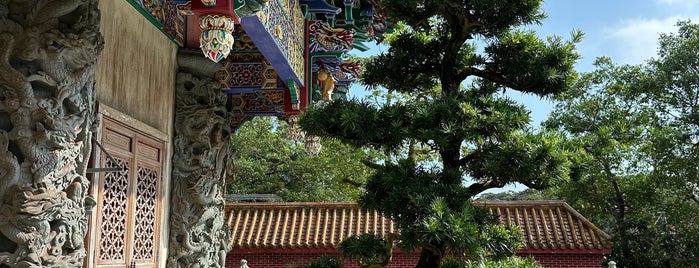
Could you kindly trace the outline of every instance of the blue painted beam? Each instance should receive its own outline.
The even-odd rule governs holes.
[[[324,0],[301,0],[299,3],[302,5],[307,5],[308,7],[308,11],[312,13],[318,13],[322,14],[331,15],[334,17],[334,15],[337,15],[341,13],[342,9],[329,4]]]
[[[283,81],[293,80],[299,87],[304,87],[303,79],[297,76],[287,58],[277,44],[275,40],[267,30],[261,20],[256,16],[249,16],[241,19],[241,23],[240,24],[259,50],[271,64],[279,76]]]

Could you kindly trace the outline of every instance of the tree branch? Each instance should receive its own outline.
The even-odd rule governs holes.
[[[480,157],[480,153],[478,152],[471,152],[457,161],[457,164],[460,166],[464,166],[469,163],[469,162],[474,160],[478,157]]]
[[[489,189],[496,188],[500,188],[505,186],[504,182],[498,180],[488,179],[488,180],[481,182],[477,182],[470,185],[467,189],[470,195],[474,196],[480,193]]]
[[[367,166],[373,169],[379,169],[384,167],[383,165],[377,164],[367,159],[364,159],[360,162]]]
[[[532,87],[530,86],[525,86],[518,84],[514,83],[503,75],[498,73],[490,72],[479,69],[474,67],[470,67],[460,71],[457,75],[458,79],[464,80],[470,76],[476,76],[484,79],[518,91],[531,91]]]

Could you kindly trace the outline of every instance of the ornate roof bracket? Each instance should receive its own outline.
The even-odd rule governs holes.
[[[327,17],[331,17],[334,18],[334,16],[340,14],[342,11],[342,9],[329,4],[324,0],[301,0],[299,4],[307,6],[307,12],[315,14],[323,14]]]
[[[353,25],[354,24],[353,11],[353,0],[344,0],[345,20],[345,24],[349,24]]]
[[[270,1],[267,7],[255,16],[249,16],[242,18],[240,24],[252,40],[258,49],[272,65],[282,81],[287,81],[291,80],[295,83],[297,87],[304,87],[303,77],[304,73],[303,68],[303,32],[304,18],[298,5],[283,7],[279,5],[278,1]]]

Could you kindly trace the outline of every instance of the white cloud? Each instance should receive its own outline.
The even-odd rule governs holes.
[[[657,55],[657,42],[660,33],[669,33],[677,31],[675,25],[678,20],[686,20],[688,17],[676,16],[673,16],[662,19],[634,19],[622,21],[618,26],[607,30],[607,42],[609,45],[608,52],[618,63],[636,64],[641,63],[648,59]],[[681,1],[690,2],[686,0],[658,0],[666,2],[679,2]],[[692,21],[698,21],[695,17]]]

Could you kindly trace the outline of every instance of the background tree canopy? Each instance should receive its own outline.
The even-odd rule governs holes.
[[[387,40],[390,50],[366,61],[362,82],[369,87],[383,87],[392,93],[401,93],[408,101],[378,105],[356,100],[338,100],[306,110],[299,122],[303,129],[313,135],[336,138],[349,144],[379,148],[392,156],[371,164],[377,170],[369,179],[359,202],[363,207],[380,211],[394,220],[401,231],[399,239],[402,247],[423,249],[417,267],[440,267],[447,252],[474,259],[501,258],[514,253],[518,233],[496,226],[494,218],[470,204],[470,198],[483,191],[518,182],[533,188],[543,188],[568,179],[572,160],[576,152],[567,150],[560,137],[549,132],[535,133],[529,128],[530,119],[526,107],[502,95],[503,91],[513,90],[545,97],[566,92],[576,77],[573,66],[578,57],[574,47],[583,34],[574,31],[570,41],[554,36],[542,40],[532,31],[524,30],[524,26],[539,23],[543,16],[540,0],[500,1],[453,0],[449,1],[381,0],[379,4],[389,17],[402,23],[403,28]],[[436,157],[419,158],[414,152],[416,147]],[[428,162],[420,159],[437,159]]]
[[[309,155],[302,141],[292,140],[289,134],[289,126],[284,122],[272,117],[256,117],[250,121],[243,124],[236,132],[231,139],[236,152],[233,161],[232,175],[228,179],[228,193],[243,194],[275,194],[279,196],[285,201],[345,201],[356,200],[361,192],[362,186],[373,171],[360,162],[376,156],[376,153],[369,149],[358,149],[341,143],[332,139],[321,139],[322,149],[319,155],[313,157]]]
[[[560,96],[551,117],[544,123],[545,127],[565,133],[571,142],[585,151],[578,164],[580,175],[569,183],[560,185],[549,192],[551,197],[562,198],[613,236],[615,243],[611,258],[622,267],[694,267],[699,260],[699,247],[696,242],[699,237],[699,174],[696,169],[699,158],[699,34],[699,25],[688,22],[678,22],[678,33],[662,34],[659,41],[659,57],[639,66],[616,65],[607,58],[598,58],[595,71],[583,74],[576,84],[575,89]]]

